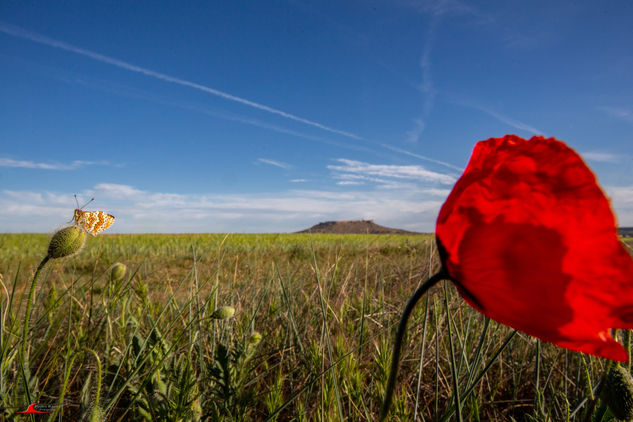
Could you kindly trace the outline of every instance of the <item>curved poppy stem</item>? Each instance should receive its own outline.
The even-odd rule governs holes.
[[[21,347],[21,357],[24,361],[27,356],[27,342],[32,305],[35,289],[35,287],[41,271],[44,267],[47,262],[52,258],[48,254],[41,262],[38,267],[32,280],[27,301],[25,315],[25,319],[23,329],[23,335]]]
[[[384,400],[379,419],[379,421],[383,421],[388,414],[392,400],[397,376],[402,345],[409,317],[420,298],[432,287],[438,282],[448,277],[441,269],[440,271],[432,276],[421,285],[418,288],[410,298],[405,307],[400,321],[397,330],[394,343],[391,367]]]

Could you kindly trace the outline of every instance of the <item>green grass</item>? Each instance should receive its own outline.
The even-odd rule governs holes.
[[[24,314],[32,276],[47,250],[49,235],[0,234],[0,297],[2,332],[0,347],[0,398],[3,418],[10,420],[29,403],[38,402],[60,405],[48,420],[332,420],[372,421],[377,418],[388,378],[394,330],[407,299],[438,265],[431,236],[270,234],[266,235],[101,235],[90,239],[79,255],[47,263],[37,283],[28,336],[23,343]],[[465,304],[450,283],[445,290],[438,284],[414,311],[410,321],[390,420],[414,420],[414,411],[420,420],[453,420],[459,413],[464,420],[583,421],[592,402],[586,401],[604,373],[608,362],[541,343],[485,318]],[[129,266],[124,280],[111,280],[109,270],[116,261]],[[225,305],[235,307],[235,317],[224,320],[210,318],[214,310]],[[602,408],[600,400],[593,407],[597,413]],[[613,420],[607,410],[602,420]]]

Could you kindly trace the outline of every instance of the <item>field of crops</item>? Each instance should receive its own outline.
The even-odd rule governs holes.
[[[394,329],[409,295],[439,266],[432,236],[267,234],[125,235],[102,235],[89,239],[78,255],[48,261],[35,285],[32,310],[27,311],[27,300],[36,268],[46,254],[50,235],[2,234],[0,238],[0,396],[3,420],[11,420],[31,402],[49,404],[54,413],[31,416],[35,420],[221,420],[372,421],[377,419],[389,372]],[[584,421],[590,412],[596,420],[614,420],[603,401],[592,396],[608,365],[608,361],[554,347],[488,320],[468,306],[449,282],[435,286],[417,307],[411,318],[390,420],[453,420],[459,412],[464,420],[501,421]],[[111,269],[117,261],[128,266],[123,278],[112,274]],[[616,333],[622,342],[628,339],[627,333]]]

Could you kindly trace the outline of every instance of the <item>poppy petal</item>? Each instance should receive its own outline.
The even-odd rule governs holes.
[[[578,155],[564,143],[553,138],[534,137],[528,141],[514,135],[477,142],[468,166],[443,205],[437,220],[436,235],[444,269],[468,303],[492,319],[559,346],[619,361],[627,361],[627,352],[611,337],[610,328],[633,328],[633,260],[618,239],[615,218],[605,195],[597,184],[595,176]]]

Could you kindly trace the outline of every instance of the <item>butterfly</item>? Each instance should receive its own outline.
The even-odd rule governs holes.
[[[78,208],[75,209],[73,218],[70,222],[74,221],[76,226],[81,228],[88,233],[94,236],[100,233],[111,226],[115,219],[115,217],[103,211],[84,211],[81,209],[94,200],[94,197],[80,208],[75,194],[75,198]]]

